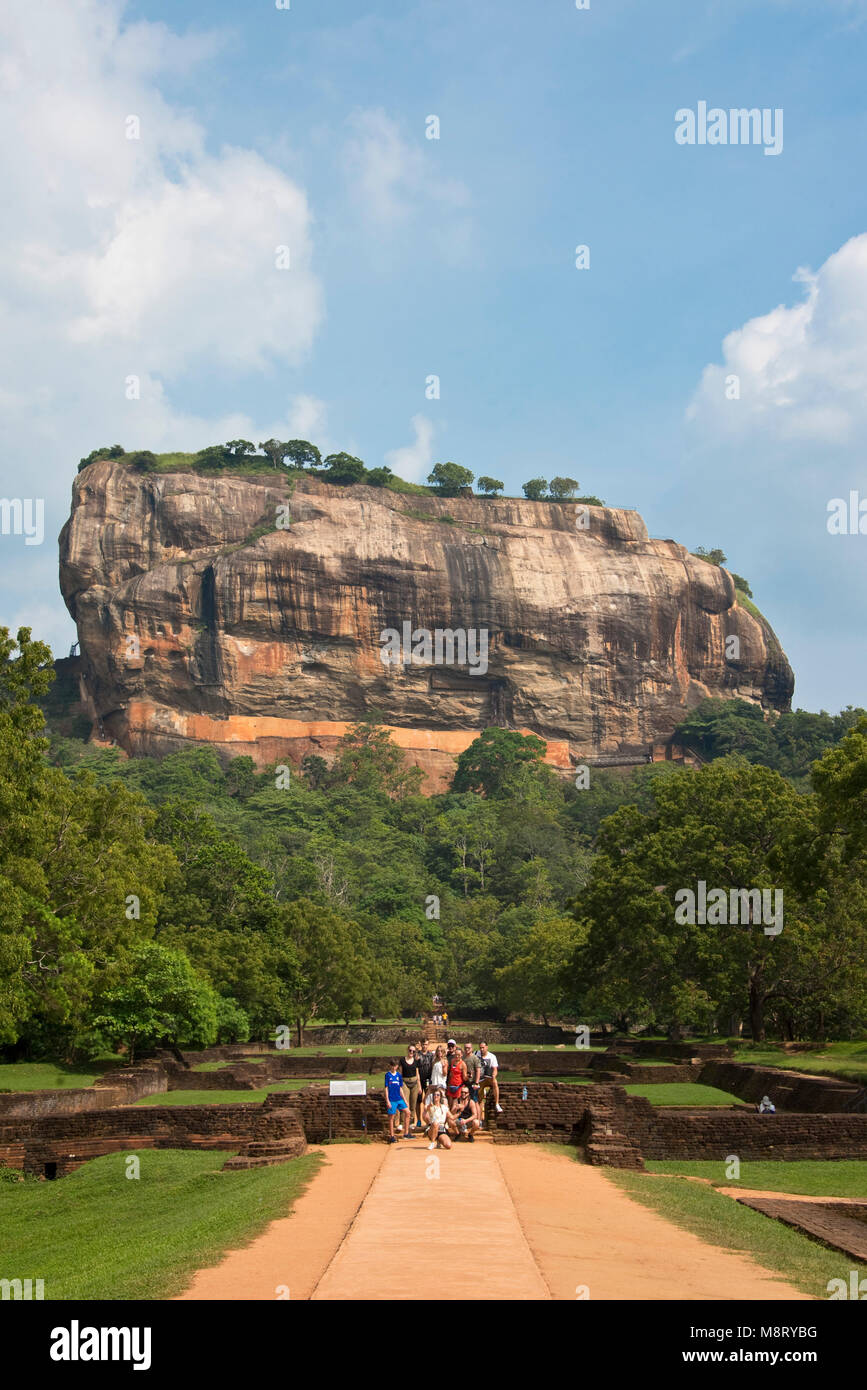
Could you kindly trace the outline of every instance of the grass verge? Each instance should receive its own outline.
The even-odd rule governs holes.
[[[696,1107],[737,1105],[742,1108],[750,1108],[738,1097],[715,1087],[694,1083],[663,1083],[626,1084],[623,1089],[630,1095],[644,1097],[656,1106],[691,1106]]]
[[[867,1160],[803,1161],[743,1161],[740,1166],[740,1179],[726,1178],[726,1160],[711,1161],[646,1161],[649,1172],[674,1176],[705,1178],[717,1185],[747,1189],[805,1195],[857,1198],[867,1201]]]
[[[855,1267],[851,1257],[827,1248],[796,1231],[756,1212],[708,1187],[676,1178],[656,1178],[643,1174],[605,1169],[605,1176],[630,1197],[657,1212],[675,1225],[690,1231],[710,1245],[751,1255],[758,1264],[814,1298],[828,1299],[828,1281],[842,1278],[848,1283],[850,1269]],[[859,1279],[867,1274],[866,1267],[859,1270]]]
[[[285,1216],[317,1171],[322,1157],[310,1154],[273,1166],[228,1173],[219,1171],[228,1154],[169,1150],[141,1150],[139,1179],[126,1179],[127,1155],[118,1153],[89,1161],[71,1175],[55,1182],[0,1183],[0,1227],[3,1231],[2,1276],[45,1279],[45,1300],[165,1299],[184,1290],[196,1269],[217,1263],[224,1253],[247,1243],[273,1220]]]

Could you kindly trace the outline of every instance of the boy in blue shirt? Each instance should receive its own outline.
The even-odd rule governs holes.
[[[399,1070],[397,1061],[392,1060],[389,1065],[389,1069],[385,1074],[384,1083],[384,1092],[388,1109],[389,1123],[389,1143],[397,1142],[394,1132],[394,1118],[396,1113],[403,1112],[403,1138],[409,1138],[409,1107],[403,1096],[403,1078]]]

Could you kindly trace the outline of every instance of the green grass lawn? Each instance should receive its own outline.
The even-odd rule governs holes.
[[[820,1051],[811,1051],[800,1053],[788,1053],[769,1045],[746,1044],[735,1049],[734,1056],[736,1061],[762,1066],[770,1066],[813,1074],[836,1076],[862,1085],[867,1084],[867,1041],[829,1043]]]
[[[673,1064],[668,1060],[650,1059],[629,1056],[628,1054],[618,1054],[624,1057],[624,1060],[628,1061],[634,1065],[644,1067],[666,1067]]]
[[[794,1194],[867,1199],[867,1160],[811,1161],[745,1161],[741,1163],[740,1178],[736,1180],[725,1177],[726,1161],[722,1159],[714,1161],[647,1161],[646,1166],[652,1173],[706,1178],[715,1184],[750,1189],[783,1192]]]
[[[594,1082],[593,1077],[583,1077],[560,1075],[543,1075],[527,1078],[527,1084],[531,1085],[543,1082],[558,1082],[571,1085],[588,1085],[605,1083]],[[501,1077],[511,1079],[510,1074],[500,1073]],[[516,1079],[521,1079],[518,1075],[514,1074]]]
[[[26,1091],[48,1089],[88,1087],[108,1069],[111,1063],[118,1066],[119,1058],[114,1058],[90,1064],[69,1065],[59,1062],[21,1062],[10,1064],[0,1064],[0,1091]]]
[[[291,1092],[313,1085],[327,1085],[327,1080],[314,1078],[293,1078],[269,1083],[261,1089],[249,1090],[176,1090],[148,1095],[133,1103],[138,1106],[231,1104],[238,1103],[262,1103],[270,1092]],[[382,1089],[378,1080],[372,1087],[370,1076],[354,1075],[341,1076],[341,1080],[368,1080],[368,1089]]]
[[[740,1098],[715,1087],[696,1083],[662,1083],[626,1084],[623,1089],[630,1095],[644,1097],[657,1106],[724,1106],[737,1105],[743,1108],[748,1108]]]
[[[43,1278],[45,1300],[164,1299],[184,1290],[196,1269],[216,1263],[225,1252],[245,1244],[273,1220],[285,1215],[317,1171],[322,1158],[310,1154],[277,1165],[230,1173],[219,1171],[228,1154],[169,1150],[142,1150],[139,1179],[127,1179],[125,1152],[91,1160],[71,1175],[55,1182],[0,1182],[0,1226],[3,1232],[1,1277]]]
[[[197,1064],[189,1069],[193,1072],[213,1072],[240,1065],[255,1064],[262,1064],[266,1059],[264,1055],[239,1058],[229,1061],[209,1061]]]
[[[751,1255],[757,1263],[815,1298],[828,1299],[828,1281],[841,1278],[848,1282],[849,1272],[856,1265],[851,1257],[829,1249],[784,1225],[754,1211],[704,1185],[684,1181],[677,1177],[655,1178],[644,1174],[604,1169],[605,1176],[632,1198],[653,1209],[676,1225],[689,1230],[711,1245]],[[867,1277],[867,1265],[859,1269],[859,1278]]]

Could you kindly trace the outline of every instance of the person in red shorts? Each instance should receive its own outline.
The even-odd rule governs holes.
[[[466,1067],[454,1039],[450,1039],[447,1044],[446,1062],[447,1096],[450,1109],[454,1110],[461,1092],[461,1088],[466,1084],[467,1076]]]

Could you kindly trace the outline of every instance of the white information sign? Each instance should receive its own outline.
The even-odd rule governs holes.
[[[330,1096],[350,1096],[359,1095],[363,1096],[367,1094],[367,1081],[363,1080],[331,1080],[329,1084],[329,1092]]]

